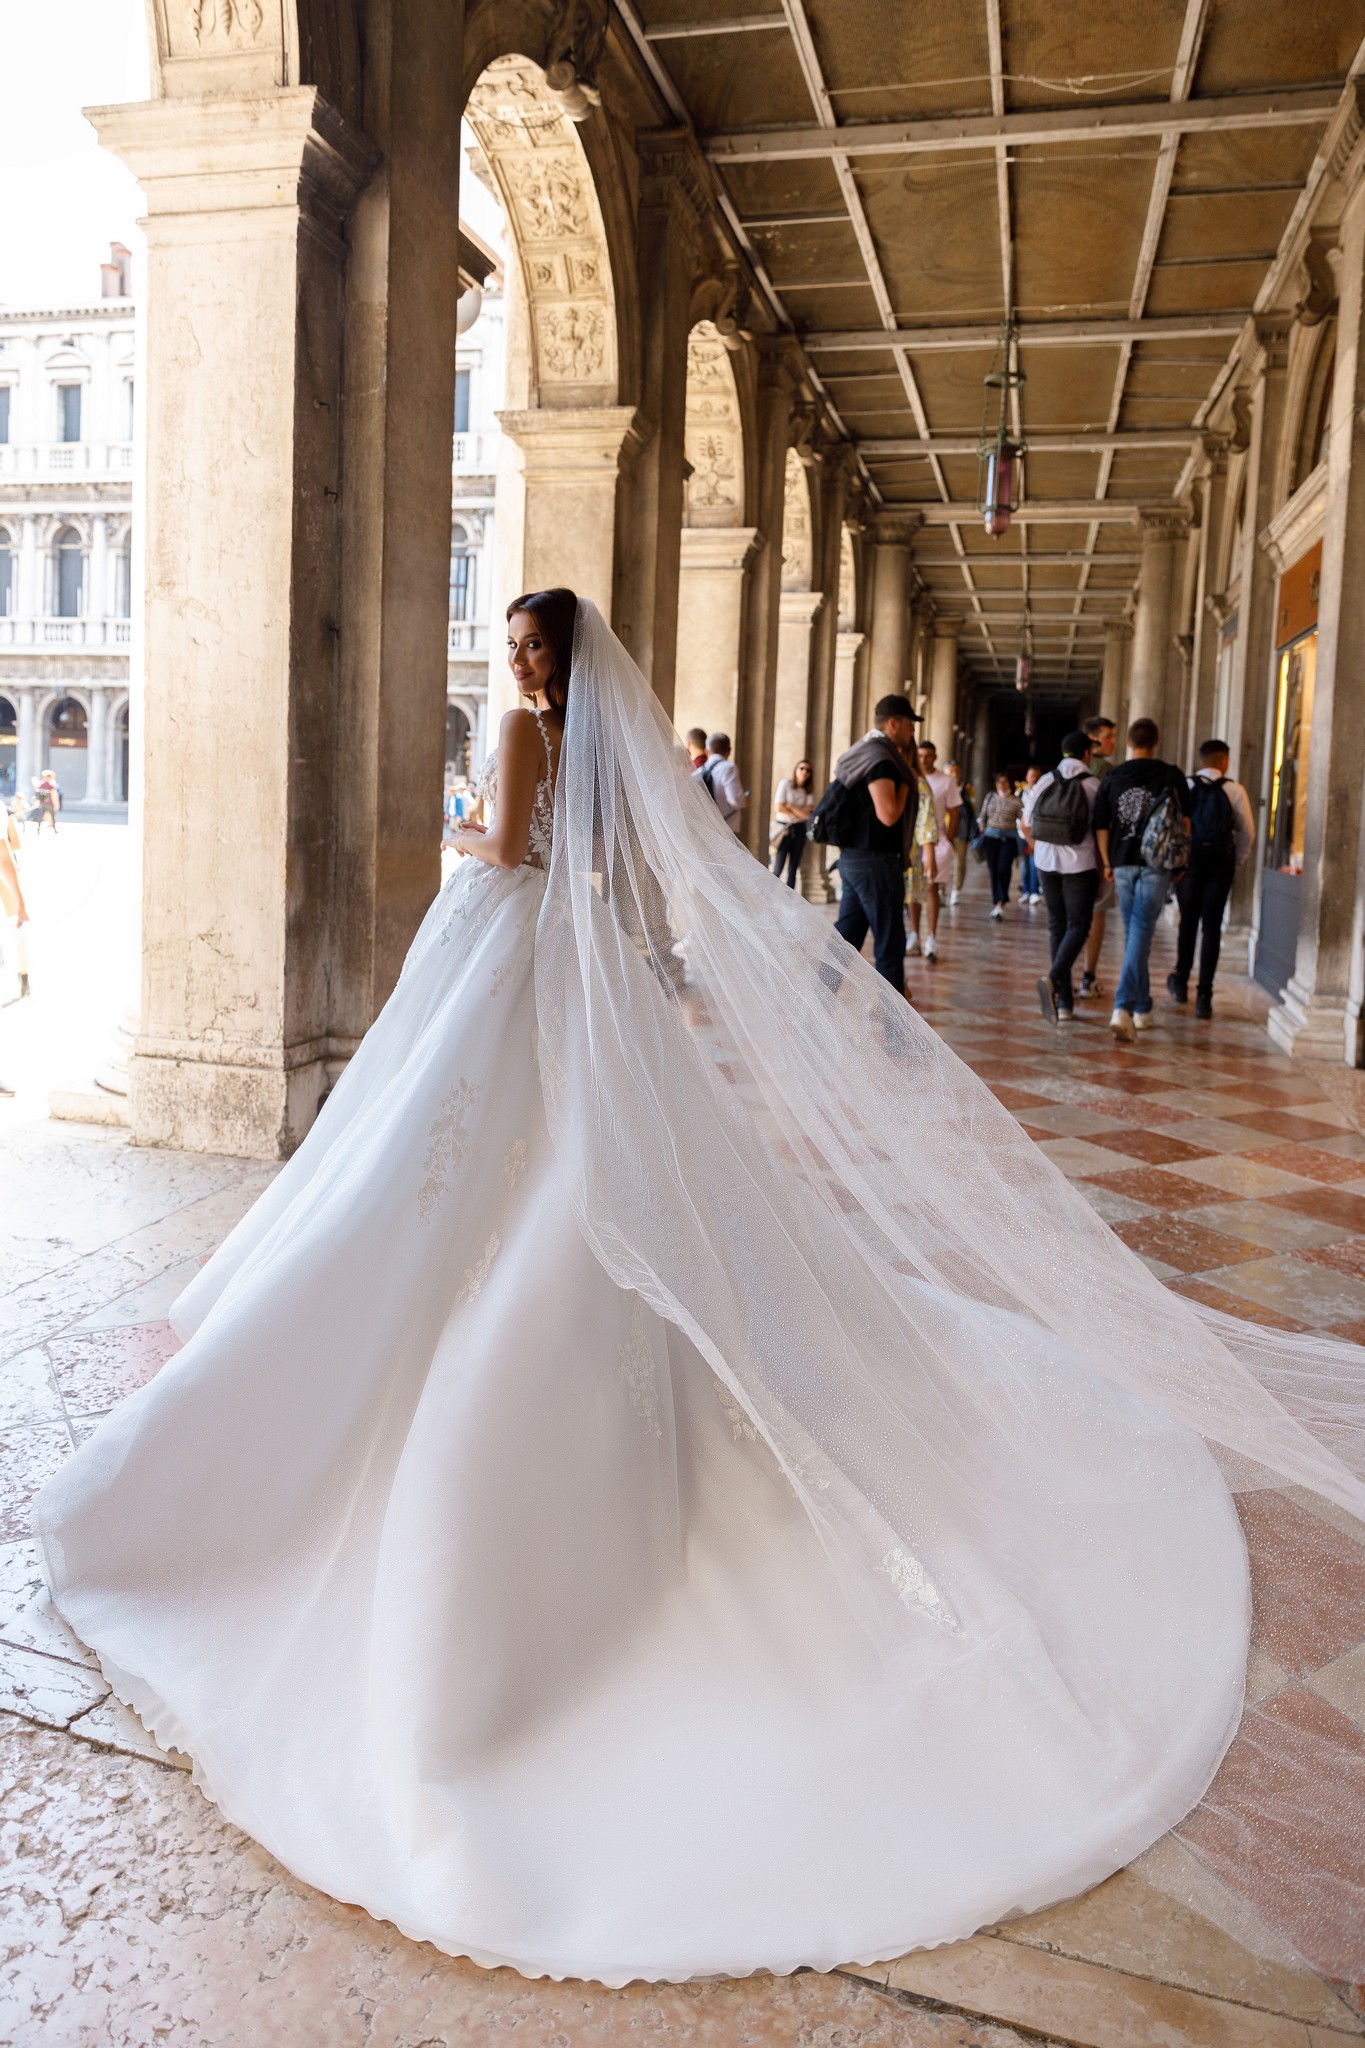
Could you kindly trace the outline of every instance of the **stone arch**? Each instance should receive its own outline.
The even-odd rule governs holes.
[[[741,649],[744,643],[749,569],[759,539],[753,526],[745,524],[745,466],[740,401],[731,356],[714,321],[704,318],[694,323],[688,338],[684,436],[687,467],[680,546],[678,605],[678,663],[674,715],[680,730],[694,726],[735,736],[740,720]],[[741,776],[751,776],[758,764],[739,761]]]
[[[847,523],[841,529],[837,602],[837,619],[839,630],[855,630],[859,615],[858,588],[858,563],[853,531]]]
[[[700,320],[692,327],[688,341],[686,401],[686,454],[690,472],[685,485],[684,525],[689,528],[737,528],[743,523],[745,496],[745,460],[739,396],[729,351],[712,320]]]
[[[811,591],[814,569],[814,541],[811,491],[809,473],[795,448],[789,448],[786,457],[782,544],[782,591]]]
[[[519,308],[524,320],[524,349],[509,348],[509,382],[516,376],[524,388],[508,390],[511,406],[561,408],[612,405],[618,396],[620,355],[613,269],[597,184],[579,133],[537,62],[511,54],[489,62],[469,95],[465,114],[491,171],[501,200],[516,261]],[[509,313],[518,295],[509,292]]]
[[[1290,489],[1297,490],[1324,458],[1328,438],[1335,377],[1337,330],[1337,320],[1333,317],[1324,322],[1304,385],[1302,402],[1298,415],[1298,424]]]

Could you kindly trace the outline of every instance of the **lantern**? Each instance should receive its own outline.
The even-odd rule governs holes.
[[[998,538],[1009,530],[1013,513],[1017,509],[1021,461],[1026,449],[1021,436],[1011,431],[1012,417],[1018,422],[1018,392],[1026,380],[1018,365],[1017,342],[1011,320],[1006,321],[993,369],[984,380],[985,394],[981,437],[978,450],[978,509],[982,514],[986,534]],[[993,395],[999,393],[998,418],[992,428]]]
[[[1028,690],[1031,677],[1031,656],[1027,653],[1022,653],[1017,657],[1015,672],[1015,689],[1022,693]]]

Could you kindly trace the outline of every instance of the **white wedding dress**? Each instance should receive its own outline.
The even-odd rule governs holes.
[[[966,1144],[944,1077],[969,1105],[1002,1200],[964,1189],[963,1246],[1015,1224],[1019,1270],[1072,1321],[1071,1285],[1014,1169],[1034,1149],[917,1020],[904,1024],[819,913],[761,874],[670,760],[656,708],[598,616],[583,605],[557,805],[541,783],[526,865],[506,872],[466,859],[430,910],[395,991],[301,1148],[174,1309],[186,1347],[79,1451],[42,1494],[38,1518],[56,1601],[118,1690],[227,1814],[305,1880],[448,1951],[535,1975],[664,1979],[879,1959],[954,1939],[1097,1882],[1175,1824],[1203,1794],[1240,1718],[1249,1614],[1246,1557],[1222,1464],[1314,1457],[1316,1443],[1179,1303],[1185,1360],[1218,1352],[1265,1432],[1224,1456],[1218,1430],[1094,1363],[1027,1300],[938,1246],[915,1263],[915,1173],[944,1201],[941,1143]],[[822,1104],[772,1100],[771,1075],[804,1025],[769,982],[780,958],[843,1035],[847,1162],[828,1131],[804,1144]],[[915,1058],[937,1146],[907,1153],[892,1069]],[[1119,1245],[1082,1276],[1092,1305],[1115,1273],[1149,1306],[1172,1300]],[[1045,1163],[1031,1168],[1046,1203],[1074,1203],[1072,1258],[1115,1244]],[[741,1043],[743,965],[723,934],[756,951],[748,1000],[770,1003],[776,1048]],[[879,1211],[858,1173],[867,1158],[904,1199]],[[1324,1490],[1350,1493],[1335,1451],[1321,1451]],[[849,1076],[865,1052],[886,1092]]]

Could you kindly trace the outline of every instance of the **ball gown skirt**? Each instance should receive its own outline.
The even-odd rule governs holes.
[[[1249,1608],[1245,1552],[1231,1498],[1191,1433],[1114,1387],[1088,1397],[1093,1500],[993,1511],[994,1481],[983,1452],[980,1510],[957,1540],[957,1584],[971,1589],[972,1626],[952,1632],[910,1615],[896,1656],[875,1648],[852,1612],[813,1527],[758,1430],[684,1334],[610,1279],[582,1234],[545,1121],[532,971],[546,876],[464,862],[426,918],[397,989],[296,1155],[175,1307],[185,1348],[80,1449],[41,1495],[38,1520],[57,1604],[161,1743],[187,1752],[208,1797],[301,1878],[447,1951],[531,1974],[625,1982],[872,1961],[954,1939],[1091,1886],[1184,1816],[1208,1785],[1241,1713]],[[1168,1448],[1176,1465],[1207,1461],[1207,1483],[1133,1500],[1105,1475]],[[1063,1373],[1047,1397],[1072,1410]]]

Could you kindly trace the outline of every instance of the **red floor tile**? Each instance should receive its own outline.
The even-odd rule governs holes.
[[[1262,1327],[1300,1333],[1307,1331],[1309,1326],[1298,1320],[1280,1312],[1250,1301],[1205,1278],[1185,1278],[1167,1283],[1172,1291],[1203,1305]]]
[[[1141,1166],[1130,1169],[1084,1176],[1087,1185],[1096,1185],[1169,1213],[1178,1213],[1201,1206],[1226,1202],[1228,1198],[1225,1190],[1182,1178],[1157,1166]]]
[[[1158,1131],[1126,1127],[1123,1131],[1091,1135],[1090,1142],[1130,1156],[1155,1167],[1211,1156],[1205,1149]]]
[[[1210,1229],[1183,1215],[1173,1215],[1118,1224],[1115,1231],[1133,1250],[1146,1257],[1156,1259],[1185,1274],[1234,1265],[1244,1260],[1264,1257],[1264,1249]]]
[[[1221,1112],[1226,1118],[1247,1128],[1298,1144],[1309,1145],[1326,1135],[1332,1134],[1335,1128],[1319,1120],[1297,1115],[1291,1111],[1268,1109],[1241,1111],[1229,1106]]]
[[[1365,1178],[1365,1162],[1323,1151],[1307,1144],[1283,1143],[1270,1146],[1242,1155],[1250,1160],[1329,1185],[1337,1185]]]
[[[1325,1187],[1297,1190],[1266,1198],[1272,1206],[1283,1208],[1350,1231],[1354,1234],[1365,1236],[1365,1196],[1348,1193],[1341,1189]]]
[[[1301,1249],[1299,1256],[1360,1281],[1365,1281],[1365,1240],[1351,1239],[1339,1244]]]

